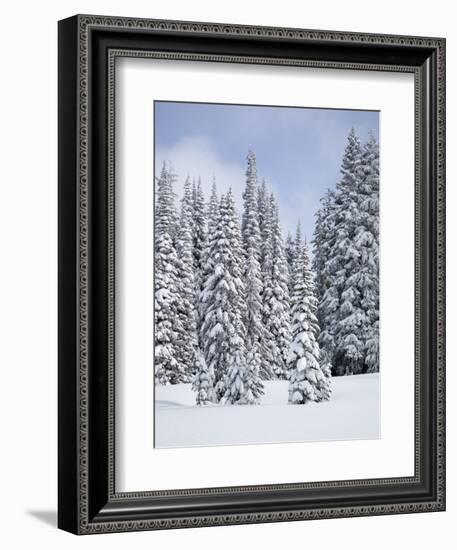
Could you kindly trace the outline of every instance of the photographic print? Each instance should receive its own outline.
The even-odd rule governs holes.
[[[380,438],[379,267],[379,111],[340,109],[154,101],[155,218],[154,223],[154,369],[155,373],[154,446],[160,448],[367,439]]]

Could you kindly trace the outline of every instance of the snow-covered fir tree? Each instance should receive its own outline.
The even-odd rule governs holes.
[[[324,373],[320,366],[320,352],[317,337],[319,330],[318,322],[316,317],[317,301],[314,291],[313,276],[310,269],[306,244],[302,245],[300,252],[296,251],[293,268],[293,287],[291,299],[292,333],[292,341],[287,360],[289,371],[289,403],[296,404],[302,404],[313,401],[329,400],[331,393],[331,380],[329,372]]]
[[[186,373],[186,381],[191,381],[196,371],[195,359],[197,355],[197,307],[195,291],[193,245],[192,233],[194,216],[192,189],[189,177],[185,180],[183,196],[181,202],[181,212],[176,241],[177,263],[177,286],[178,290],[177,311],[179,326],[177,333],[176,349],[177,353],[176,358]]]
[[[301,256],[303,249],[303,240],[300,220],[298,220],[295,234],[295,238],[293,242],[292,257],[292,269],[289,271],[293,271],[296,260],[298,258]]]
[[[177,343],[179,335],[182,330],[177,312],[179,297],[177,256],[174,244],[174,237],[176,230],[176,220],[177,216],[174,203],[173,182],[173,176],[164,163],[157,185],[155,219],[155,342],[154,353],[156,382],[162,384],[174,384],[186,381],[187,377],[185,366],[177,360]]]
[[[309,290],[310,302],[310,311],[317,321],[317,329],[315,336],[319,345],[319,337],[321,331],[317,314],[319,301],[317,297],[316,282],[316,276],[312,269],[312,267],[309,269],[310,264],[308,252],[308,246],[305,238],[303,253],[303,261],[305,274],[304,279]],[[331,381],[332,375],[332,366],[331,359],[325,349],[321,349],[319,346],[319,364],[325,379],[319,379],[318,388],[318,401],[323,400],[329,400],[332,393],[332,385]]]
[[[259,404],[261,397],[264,393],[263,386],[259,374],[259,355],[254,351],[249,352],[245,357],[239,349],[230,357],[230,364],[225,377],[225,392],[220,401],[221,404],[229,404],[246,405]]]
[[[259,224],[259,228],[262,241],[265,240],[265,232],[267,229],[267,221],[266,223],[267,210],[269,206],[269,196],[265,179],[263,177],[261,185],[258,186],[258,206]]]
[[[363,221],[360,208],[362,148],[353,128],[349,134],[348,143],[343,158],[341,170],[342,176],[336,187],[339,194],[337,226],[337,233],[333,253],[336,258],[340,257],[340,268],[336,275],[335,283],[340,292],[340,301],[335,329],[335,367],[338,374],[358,374],[362,372],[364,367],[365,346],[364,337],[367,323],[367,319],[362,303],[360,261],[361,257],[360,252],[356,238],[358,233],[363,230]]]
[[[293,265],[294,265],[296,258],[300,256],[302,254],[303,246],[303,240],[301,228],[301,224],[300,220],[298,220],[296,230],[294,244]]]
[[[270,347],[268,351],[272,358],[274,374],[278,378],[285,378],[287,371],[287,359],[289,346],[291,341],[290,326],[290,311],[288,281],[289,274],[280,225],[278,209],[274,195],[270,194],[269,211],[271,232],[268,253],[267,276],[264,281],[263,302],[265,328],[268,335],[266,345]]]
[[[214,259],[211,255],[215,247],[211,245],[211,240],[214,239],[218,226],[220,214],[220,199],[218,195],[215,176],[213,176],[211,194],[205,209],[206,215],[206,225],[207,233],[205,245],[202,256],[202,261],[200,275],[200,290],[197,295],[198,322],[199,340],[202,336],[201,326],[204,316],[205,305],[202,301],[202,292],[205,283],[214,268]],[[199,347],[203,350],[202,342]]]
[[[232,192],[230,191],[221,197],[218,216],[214,231],[208,235],[208,252],[205,256],[206,264],[204,269],[203,288],[200,297],[202,315],[203,313],[200,337],[205,360],[209,368],[213,370],[215,375],[215,388],[217,401],[223,398],[238,376],[244,376],[241,370],[246,370],[245,356],[246,356],[244,319],[246,315],[245,293],[243,277],[243,259],[240,227]],[[240,370],[240,375],[234,376],[234,369]],[[226,396],[225,402],[234,402]]]
[[[293,264],[295,247],[294,240],[290,231],[289,231],[285,240],[285,252],[290,275],[291,274],[293,269]],[[291,285],[289,285],[289,289],[291,290]],[[289,278],[291,282],[291,277],[289,277]]]
[[[360,255],[360,284],[362,296],[361,305],[365,313],[366,324],[364,328],[365,350],[365,364],[364,369],[370,372],[379,372],[379,146],[374,136],[370,136],[363,148],[362,157],[362,169],[359,201],[362,220],[361,226],[358,231],[355,238]]]
[[[300,220],[298,220],[295,234],[295,238],[292,238],[291,234],[289,231],[285,243],[285,252],[288,268],[289,273],[288,284],[289,290],[289,294],[292,294],[293,288],[293,271],[296,257],[300,255],[302,250],[303,242],[301,230],[301,225]]]
[[[215,403],[216,399],[214,387],[214,371],[207,365],[203,355],[200,350],[198,350],[196,360],[196,373],[192,383],[192,388],[196,393],[196,405],[207,405]]]
[[[253,329],[249,338],[246,327],[248,317],[248,304],[245,305],[246,292],[240,286],[239,297],[239,314],[236,319],[237,327],[236,334],[244,334],[244,345],[238,345],[234,339],[233,353],[228,357],[228,366],[224,380],[225,392],[221,399],[221,404],[258,404],[263,393],[263,384],[260,377],[260,359],[259,346],[254,339],[258,334]],[[232,228],[228,234],[232,233],[233,250],[243,252],[238,247],[239,239],[238,222],[231,190],[227,196],[227,205],[232,223]],[[237,252],[234,256],[234,273],[240,273],[245,263],[245,258]]]
[[[194,261],[195,279],[200,282],[203,268],[204,254],[207,238],[207,229],[206,208],[205,201],[200,178],[199,177],[197,185],[193,187],[193,255]]]
[[[211,236],[216,228],[219,214],[219,200],[217,192],[216,180],[214,176],[213,177],[211,195],[208,203],[207,212],[207,230],[209,236]]]
[[[321,206],[316,213],[316,219],[314,228],[313,249],[313,268],[315,275],[316,292],[319,302],[320,302],[327,289],[330,285],[330,275],[326,270],[328,267],[328,261],[330,257],[330,251],[333,245],[335,235],[334,194],[329,188],[320,200]]]
[[[249,356],[249,363],[255,370],[259,371],[263,379],[271,379],[271,372],[267,365],[263,365],[261,360],[264,343],[264,327],[262,321],[262,278],[260,262],[261,256],[261,238],[259,224],[258,197],[256,161],[254,152],[249,152],[247,159],[246,186],[243,195],[244,204],[242,222],[242,235],[244,259],[244,277],[246,304],[246,317],[244,321],[246,332],[246,345]]]
[[[355,132],[351,129],[341,168],[341,178],[334,191],[328,191],[322,201],[322,206],[317,215],[314,238],[314,266],[316,273],[317,294],[319,299],[318,318],[321,328],[319,339],[323,364],[332,365],[332,372],[336,375],[361,373],[367,371],[370,362],[370,369],[377,369],[371,362],[377,361],[376,344],[379,314],[379,274],[378,257],[379,235],[379,174],[377,142],[372,136],[363,148]]]
[[[336,284],[336,278],[341,266],[341,255],[333,256],[336,238],[337,216],[338,206],[334,193],[329,190],[321,200],[322,206],[317,214],[313,244],[314,248],[313,266],[316,277],[316,292],[318,299],[317,317],[321,328],[318,340],[321,352],[321,366],[325,369],[332,369],[332,374],[337,374],[334,364],[335,354],[335,330],[340,299],[340,291]]]
[[[244,398],[247,404],[256,404],[260,403],[262,394],[264,396],[264,385],[262,381],[262,357],[258,347],[251,345],[247,352],[246,363],[246,368],[245,383],[247,391]]]
[[[207,242],[207,221],[205,200],[200,177],[196,186],[194,181],[192,196],[193,195],[193,260],[194,274],[195,296],[198,305],[199,296],[202,289],[204,264],[205,262],[205,254]],[[201,323],[200,313],[197,306],[197,333],[199,334]]]
[[[242,217],[242,228],[241,226],[243,244],[245,248],[252,245],[252,233],[255,232],[255,238],[260,240],[259,233],[259,194],[257,182],[257,172],[256,157],[254,151],[249,151],[246,159],[247,163],[246,176],[246,183],[243,195],[244,207]]]
[[[271,304],[273,297],[273,251],[272,228],[272,211],[270,197],[263,182],[259,196],[259,212],[262,212],[261,221],[261,235],[262,235],[260,248],[261,254],[261,266],[262,288],[261,299],[263,334],[263,344],[261,348],[261,370],[263,379],[270,380],[276,378],[275,369],[275,358],[273,354],[276,352],[275,337],[271,330],[270,320]]]
[[[177,177],[170,165],[168,168],[164,161],[160,175],[156,182],[157,186],[155,216],[155,225],[156,235],[169,234],[174,240],[177,229],[178,215],[175,203],[176,196],[174,192],[174,187]]]

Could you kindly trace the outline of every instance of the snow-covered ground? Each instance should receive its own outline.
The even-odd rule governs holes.
[[[265,394],[260,405],[195,406],[195,393],[189,384],[182,384],[156,387],[155,434],[155,446],[159,448],[292,442],[332,440],[375,439],[380,438],[380,382],[378,373],[333,378],[333,393],[330,401],[303,405],[291,405],[287,403],[288,383],[284,381],[265,382]]]

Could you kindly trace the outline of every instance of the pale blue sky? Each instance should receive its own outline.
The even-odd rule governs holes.
[[[264,177],[269,188],[275,192],[280,208],[281,221],[284,235],[289,231],[294,232],[298,219],[308,240],[312,239],[316,211],[319,207],[319,201],[328,187],[333,188],[340,177],[339,171],[348,133],[353,126],[361,140],[365,141],[371,131],[379,140],[379,112],[346,110],[285,107],[273,107],[156,101],[155,106],[155,135],[156,171],[160,170],[163,161],[171,162],[178,177],[177,194],[181,197],[182,185],[186,176],[196,177],[201,176],[205,192],[208,197],[213,173],[220,193],[232,187],[240,209],[242,205],[240,201],[245,182],[246,156],[250,148],[256,153],[258,175],[260,180]]]

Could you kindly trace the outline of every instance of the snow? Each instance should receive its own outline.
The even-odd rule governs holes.
[[[333,391],[331,400],[301,405],[288,404],[288,381],[264,381],[264,395],[259,406],[239,405],[210,405],[203,407],[195,405],[195,394],[189,383],[156,387],[155,428],[155,447],[160,448],[251,444],[367,439],[380,439],[380,373],[359,375],[334,377],[332,381]]]

